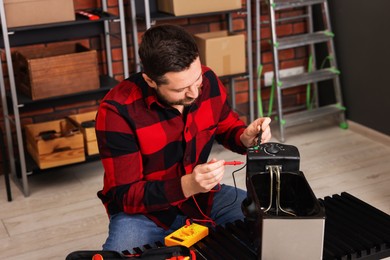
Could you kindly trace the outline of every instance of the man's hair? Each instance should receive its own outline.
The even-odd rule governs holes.
[[[139,50],[139,54],[143,67],[144,73],[150,77],[158,85],[167,83],[164,75],[169,72],[180,72],[190,67],[190,66],[199,55],[198,48],[193,37],[181,27],[174,25],[160,25],[149,29],[144,33]]]

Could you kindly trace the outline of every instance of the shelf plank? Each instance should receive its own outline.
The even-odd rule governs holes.
[[[17,96],[18,100],[18,104],[21,112],[33,109],[40,109],[50,107],[54,104],[59,105],[70,104],[68,103],[87,101],[85,100],[97,99],[101,98],[112,88],[118,84],[118,81],[106,75],[102,75],[100,78],[100,88],[96,89],[64,95],[43,99],[37,100],[33,100],[27,96],[19,92],[18,92]],[[11,104],[11,98],[9,92],[7,97],[9,100],[8,104]],[[10,112],[12,110],[10,106]]]
[[[93,37],[104,33],[104,29],[102,25],[103,21],[110,21],[119,19],[119,17],[105,12],[100,12],[98,16],[102,17],[98,20],[89,20],[76,14],[76,20],[64,22],[45,24],[39,25],[8,28],[10,45],[14,47],[53,42],[66,41],[72,39]],[[0,44],[0,48],[4,48],[4,44],[1,40]],[[61,33],[57,33],[59,29],[61,29]],[[2,38],[2,33],[1,31],[0,36]]]
[[[100,160],[100,156],[99,154],[93,155],[90,156],[86,155],[85,161],[63,165],[55,167],[44,169],[40,169],[38,165],[31,156],[28,152],[25,153],[26,167],[28,175],[37,174],[46,172],[51,171],[54,169],[59,169],[63,168],[68,167],[71,165],[75,165],[82,164],[87,162],[91,162],[95,161]],[[20,174],[18,174],[19,179],[20,178]]]

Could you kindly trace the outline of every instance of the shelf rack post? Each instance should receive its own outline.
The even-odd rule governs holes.
[[[118,0],[118,5],[120,29],[121,37],[122,55],[124,75],[125,79],[129,76],[128,55],[127,50],[127,46],[126,33],[124,17],[124,7],[123,0]],[[104,21],[105,41],[107,59],[108,71],[108,75],[113,78],[113,73],[112,58],[111,49],[110,34],[109,21]],[[104,12],[108,12],[107,1],[105,0],[103,1],[102,2],[102,8]]]
[[[20,159],[20,166],[22,181],[23,194],[28,197],[30,192],[27,179],[27,172],[25,160],[25,156],[23,142],[22,132],[19,113],[19,108],[16,91],[15,81],[10,48],[8,28],[6,22],[4,4],[3,0],[0,0],[0,12],[5,54],[8,71],[9,80],[13,111],[14,115],[16,134],[17,138],[18,148]],[[12,135],[9,125],[6,126],[8,145],[11,145],[8,150],[11,152],[13,146],[12,139]],[[11,172],[14,178],[17,178],[16,174],[15,165],[12,161],[11,158],[14,158],[13,151],[10,155],[10,160],[13,167],[13,171]],[[10,117],[9,117],[8,110],[4,112],[4,120],[9,123]],[[4,84],[1,84],[2,90],[2,95],[5,94]],[[3,104],[3,108],[8,106],[6,100]]]
[[[125,22],[124,5],[123,0],[118,0],[119,17],[121,17],[120,22],[121,40],[122,52],[122,56],[124,73],[124,77],[127,78],[129,77],[128,55],[127,49],[126,30],[125,26]]]
[[[251,0],[247,0],[246,2],[247,20],[246,18],[247,25],[246,23],[247,33],[247,58],[248,74],[248,78],[249,106],[249,119],[250,117],[249,123],[254,121],[254,101],[253,80],[253,67],[252,46],[252,29],[251,8]]]
[[[7,102],[5,87],[3,71],[1,68],[0,73],[0,81],[1,101],[3,105],[3,115],[5,127],[7,144],[8,150],[8,157],[10,161],[9,164],[11,173],[16,173],[15,166],[14,150],[13,147],[11,129],[9,119],[8,105]],[[0,58],[0,66],[2,69],[2,62]]]
[[[136,12],[135,0],[131,0],[130,2],[131,20],[132,30],[132,34],[134,53],[135,67],[135,71],[138,72],[141,70],[140,59],[137,52],[138,52],[139,47],[138,40],[138,34]]]

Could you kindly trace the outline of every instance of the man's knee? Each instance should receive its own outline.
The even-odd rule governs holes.
[[[115,215],[110,218],[109,231],[108,237],[103,247],[104,250],[112,250],[120,252],[126,250],[132,251],[133,248],[138,247],[160,241],[164,238],[164,229],[158,226],[152,221],[146,217],[142,215],[131,215],[123,213],[118,213],[120,214]]]

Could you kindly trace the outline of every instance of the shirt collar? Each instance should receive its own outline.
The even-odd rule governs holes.
[[[138,72],[140,73],[135,74],[136,79],[135,80],[133,79],[136,83],[136,84],[140,89],[142,93],[142,96],[148,109],[151,109],[152,104],[156,103],[157,104],[162,107],[163,107],[162,104],[159,103],[157,98],[156,91],[147,84],[147,83],[142,76],[142,72]]]

